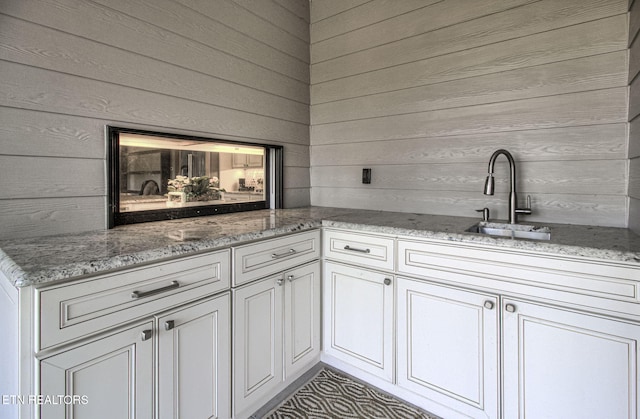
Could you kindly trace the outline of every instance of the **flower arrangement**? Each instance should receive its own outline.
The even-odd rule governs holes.
[[[220,199],[220,192],[225,192],[224,189],[219,189],[219,179],[216,177],[209,177],[205,176],[197,177],[190,177],[177,175],[175,179],[168,180],[168,188],[169,192],[185,193],[186,201],[204,201]]]

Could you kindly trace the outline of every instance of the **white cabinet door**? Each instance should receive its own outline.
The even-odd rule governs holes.
[[[66,396],[68,401],[74,395],[79,398],[77,403],[69,404],[60,404],[46,403],[42,405],[41,418],[107,419],[118,418],[133,418],[140,419],[153,417],[153,323],[149,322],[116,333],[40,361],[41,383],[41,396],[46,397]]]
[[[327,262],[325,266],[323,299],[324,349],[325,353],[390,382],[393,380],[393,344],[394,340],[393,321],[393,279],[391,275]]]
[[[218,418],[225,419],[231,417],[230,334],[230,295],[226,293],[217,297],[167,313],[158,319],[158,418]]]
[[[233,396],[235,417],[239,418],[249,416],[259,407],[262,400],[270,398],[283,380],[283,348],[282,317],[283,279],[281,274],[277,276],[265,279],[232,291],[234,312],[233,326],[233,360],[234,392]]]
[[[288,379],[319,359],[320,349],[321,320],[320,316],[321,288],[320,266],[317,262],[285,273],[284,330],[285,378]]]
[[[397,334],[398,338],[397,351],[398,385],[429,399],[472,417],[497,418],[499,406],[499,377],[498,373],[499,357],[499,306],[497,297],[434,284],[423,281],[398,278],[397,283]]]
[[[637,369],[639,364],[638,345],[640,338],[640,325],[514,300],[505,300],[503,304],[504,376],[504,418],[638,418],[638,386]]]

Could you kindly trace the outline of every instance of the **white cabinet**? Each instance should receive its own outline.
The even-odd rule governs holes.
[[[229,292],[171,311],[157,317],[155,322],[148,322],[136,327],[122,330],[44,359],[40,362],[41,394],[47,396],[81,397],[78,401],[67,407],[61,404],[43,404],[41,418],[170,418],[191,417],[230,418],[230,323]],[[157,359],[154,358],[154,345],[157,345]]]
[[[285,381],[293,378],[303,372],[311,364],[318,360],[321,348],[321,277],[319,262],[310,264],[284,273],[285,282],[284,287],[284,365]]]
[[[263,155],[244,154],[234,153],[232,160],[232,168],[258,168],[263,166]]]
[[[233,335],[234,417],[239,418],[247,417],[264,404],[285,387],[287,383],[319,360],[320,348],[320,295],[321,291],[319,262],[314,262],[233,290],[234,317]]]
[[[55,418],[102,419],[135,417],[140,419],[153,417],[153,323],[150,321],[132,328],[125,329],[50,357],[42,359],[40,363],[41,381],[39,394],[45,397],[55,398],[64,397],[62,402],[42,404],[40,417],[44,419]]]
[[[503,307],[504,370],[503,374],[504,418],[638,418],[638,376],[640,332],[640,325],[632,323],[516,300],[504,299]]]
[[[71,405],[46,403],[32,416],[44,418],[167,418],[190,417],[229,418],[231,412],[230,293],[221,291],[230,288],[230,250],[223,250],[63,283],[39,287],[34,290],[36,328],[33,339],[36,358],[32,394],[51,397],[62,397],[74,402],[73,397],[86,397]]]
[[[497,297],[489,294],[483,294],[411,279],[397,278],[397,382],[399,386],[471,417],[499,418],[499,306]]]
[[[325,262],[323,289],[323,319],[324,329],[323,350],[327,354],[390,382],[393,380],[393,345],[394,339],[393,276],[379,272],[329,262]]]
[[[231,417],[231,384],[230,302],[229,293],[192,305],[174,310],[158,317],[158,375],[157,418],[216,418],[225,419]]]

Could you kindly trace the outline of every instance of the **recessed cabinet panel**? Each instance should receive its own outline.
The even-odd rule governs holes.
[[[414,392],[474,417],[498,418],[498,375],[499,353],[498,341],[499,329],[498,300],[496,296],[479,294],[420,281],[398,278],[397,283],[398,347],[397,351],[398,373],[398,385]]]
[[[40,310],[39,314],[41,326],[39,348],[47,348],[63,342],[92,334],[127,321],[156,313],[162,310],[194,300],[208,294],[229,288],[229,266],[230,262],[229,249],[205,254],[99,276],[82,281],[75,281],[36,290],[36,296],[39,300]]]
[[[326,353],[389,381],[393,380],[393,280],[392,276],[377,272],[330,263],[325,263],[324,298],[324,349]]]
[[[388,270],[394,270],[394,240],[391,238],[379,236],[329,230],[324,230],[323,243],[324,257],[349,263],[354,263],[373,268]]]
[[[41,408],[41,418],[106,419],[121,417],[151,418],[153,413],[153,341],[151,337],[153,333],[153,323],[149,322],[130,329],[126,329],[114,334],[45,359],[40,362],[41,386],[40,391],[41,396],[78,396],[77,403],[67,404],[44,403]],[[143,338],[143,331],[147,331],[148,338]]]
[[[321,293],[321,283],[319,263],[313,263],[285,273],[285,290],[284,319],[285,329],[284,333],[285,369],[285,378],[291,377],[305,368],[320,355],[320,347],[321,319],[320,315]]]
[[[158,319],[159,338],[158,349],[158,418],[229,418],[231,414],[230,396],[231,374],[230,362],[231,358],[230,309],[230,298],[228,292],[220,296],[166,314]]]
[[[234,248],[234,287],[251,281],[289,269],[320,257],[320,230],[314,230],[296,234],[262,241]]]
[[[256,402],[266,397],[270,397],[283,380],[282,295],[281,286],[277,281],[282,277],[272,277],[233,291],[234,312],[233,325],[233,373],[235,377],[233,387],[234,392],[233,396],[235,417],[246,417],[254,412],[248,411],[260,406],[255,406]]]
[[[604,417],[609,418],[636,418],[640,412],[637,405],[638,385],[637,377],[639,357],[640,325],[519,301],[505,300],[503,304],[504,366],[504,418],[539,418],[549,417],[568,418]]]

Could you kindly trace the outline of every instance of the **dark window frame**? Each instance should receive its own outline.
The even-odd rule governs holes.
[[[278,145],[262,144],[229,140],[211,137],[205,137],[111,126],[107,126],[107,134],[108,148],[107,157],[108,179],[108,212],[107,217],[109,229],[121,225],[195,217],[273,208],[282,208],[283,196],[283,147]],[[120,147],[119,138],[120,134],[132,134],[177,139],[259,147],[265,148],[265,180],[264,184],[265,200],[251,202],[208,205],[189,207],[120,212],[120,192],[119,188],[120,168]],[[272,194],[275,198],[272,203]]]

